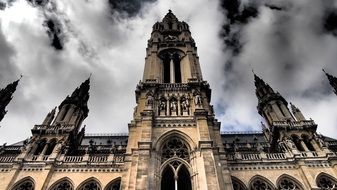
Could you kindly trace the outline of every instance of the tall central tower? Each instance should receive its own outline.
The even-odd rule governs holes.
[[[145,65],[143,79],[138,85],[136,91],[136,99],[137,105],[134,112],[134,118],[129,126],[129,139],[126,157],[126,172],[122,182],[122,189],[182,189],[186,190],[193,189],[219,189],[223,187],[232,188],[226,165],[220,133],[220,124],[214,117],[213,109],[210,104],[211,90],[207,82],[203,80],[196,47],[187,23],[179,21],[170,10],[161,22],[155,23],[148,44],[146,51]]]

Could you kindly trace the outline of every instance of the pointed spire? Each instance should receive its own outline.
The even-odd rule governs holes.
[[[90,81],[91,75],[90,75],[88,79],[83,82],[79,87],[75,89],[71,96],[67,96],[65,100],[60,104],[59,109],[64,105],[67,104],[71,104],[76,106],[80,108],[84,111],[85,117],[86,117],[89,111],[88,107],[87,106],[87,102],[89,98]]]
[[[12,96],[15,91],[17,86],[19,82],[22,77],[22,74],[19,79],[9,84],[3,89],[0,90],[0,121],[2,120],[4,116],[7,112],[5,109],[6,107],[12,99]]]
[[[254,77],[254,81],[256,89],[256,94],[258,98],[259,99],[268,94],[273,94],[275,93],[273,89],[258,76],[254,73],[254,72],[253,70]]]
[[[322,68],[323,71],[326,75],[328,79],[330,84],[334,89],[334,92],[337,96],[337,78],[333,76],[328,73],[323,69]]]

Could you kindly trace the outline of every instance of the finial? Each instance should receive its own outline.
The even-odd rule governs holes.
[[[91,79],[92,73],[90,73],[89,78],[90,79]]]
[[[19,80],[21,80],[21,79],[23,76],[21,72]]]
[[[169,13],[172,13],[172,11],[173,10],[169,9]]]
[[[326,74],[328,73],[324,70],[324,69],[323,67],[322,71]]]

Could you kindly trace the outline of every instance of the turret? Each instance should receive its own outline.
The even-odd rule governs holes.
[[[5,88],[0,90],[0,121],[2,120],[7,112],[6,107],[12,99],[13,98],[13,94],[15,91],[19,81],[20,81],[21,78],[12,83],[8,84]]]
[[[269,125],[271,125],[275,121],[284,121],[288,120],[293,121],[294,119],[289,110],[287,106],[288,102],[277,92],[276,92],[266,83],[259,77],[255,74],[254,73],[254,77],[256,89],[256,95],[258,99],[258,104],[257,108],[260,115],[266,119]]]
[[[316,140],[313,140],[315,135],[317,135],[316,131],[317,127],[313,120],[306,120],[301,111],[295,106],[291,103],[291,108],[292,114],[287,107],[288,103],[279,93],[274,91],[268,84],[264,82],[261,78],[254,74],[254,77],[256,89],[256,95],[258,99],[258,104],[257,108],[260,115],[265,118],[268,123],[268,129],[264,128],[264,133],[270,144],[270,152],[280,152],[285,151],[284,145],[288,143],[289,151],[294,154],[300,154],[301,151],[312,151],[320,149],[318,145]]]

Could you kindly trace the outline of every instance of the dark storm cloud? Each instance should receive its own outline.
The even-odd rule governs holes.
[[[64,34],[62,29],[62,25],[61,24],[57,19],[49,18],[43,24],[46,28],[46,30],[51,42],[51,45],[57,50],[62,50],[64,45]]]
[[[337,8],[333,9],[331,9],[326,11],[325,16],[323,18],[323,26],[326,31],[334,35],[335,36],[337,36]]]
[[[146,3],[151,3],[157,1],[155,0],[108,0],[112,15],[113,13],[114,15],[116,11],[118,12],[123,16],[129,17],[133,17],[137,15],[140,11],[142,7]]]
[[[50,1],[48,0],[27,0],[27,3],[28,1],[31,5],[36,6],[43,7]]]
[[[7,8],[11,7],[16,0],[0,0],[0,10],[3,10]]]
[[[254,2],[250,3],[244,4],[239,0],[223,0],[221,3],[221,7],[224,11],[227,19],[227,22],[224,24],[223,29],[221,35],[224,39],[224,42],[226,46],[226,49],[231,49],[233,54],[235,55],[240,53],[243,44],[242,43],[240,35],[241,35],[241,27],[249,22],[250,19],[256,17],[258,14],[257,4],[253,3]]]

